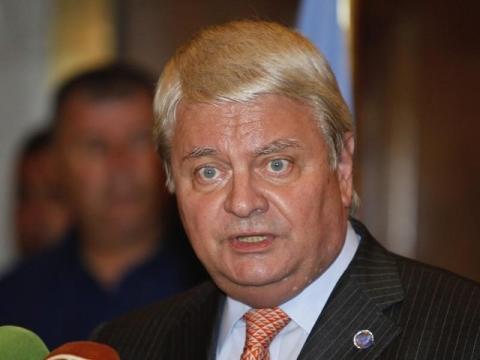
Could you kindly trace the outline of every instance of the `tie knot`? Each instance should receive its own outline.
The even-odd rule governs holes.
[[[260,348],[268,354],[268,347],[275,336],[288,324],[290,320],[289,316],[278,307],[274,308],[260,309],[253,309],[247,312],[244,316],[246,323],[246,342],[245,346],[250,349],[257,348],[260,350]]]

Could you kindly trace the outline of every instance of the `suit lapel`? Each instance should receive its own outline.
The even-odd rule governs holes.
[[[352,262],[341,278],[310,334],[299,356],[300,360],[321,359],[375,359],[400,332],[400,328],[388,317],[384,315],[383,310],[402,300],[404,296],[395,261],[371,236],[361,223],[351,220],[356,231],[362,238],[359,248]],[[357,349],[353,342],[354,335],[361,330],[368,330],[374,335],[374,345],[366,349]]]
[[[174,336],[178,342],[173,339],[172,356],[176,359],[192,360],[207,359],[214,359],[216,352],[216,341],[218,330],[219,319],[223,308],[224,296],[212,283],[208,289],[209,290],[200,292],[192,297],[192,302],[188,305],[188,309],[183,318],[183,321],[179,321],[178,331]]]

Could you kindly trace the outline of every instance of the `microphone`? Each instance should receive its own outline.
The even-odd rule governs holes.
[[[50,352],[44,360],[120,360],[120,357],[114,349],[107,345],[91,341],[75,341],[64,344]]]
[[[31,360],[42,360],[48,354],[49,350],[42,340],[36,334],[31,331],[21,327],[9,325],[0,326],[0,359]]]

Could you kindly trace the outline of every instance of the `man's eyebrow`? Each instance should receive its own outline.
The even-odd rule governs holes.
[[[183,158],[183,160],[195,159],[200,157],[216,155],[218,151],[213,148],[207,147],[196,147],[186,155]]]
[[[291,139],[279,139],[270,143],[255,150],[255,155],[266,155],[279,152],[288,148],[297,148],[301,147],[301,145],[297,140]]]

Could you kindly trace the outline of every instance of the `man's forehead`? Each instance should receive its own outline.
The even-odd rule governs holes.
[[[177,124],[174,135],[174,145],[177,149],[177,155],[184,159],[189,159],[235,152],[247,153],[253,156],[278,152],[288,149],[301,148],[303,143],[320,132],[314,119],[309,107],[302,103],[280,96],[261,96],[259,100],[245,103],[229,102],[207,104],[183,102],[178,110]]]
[[[252,149],[250,155],[253,157],[272,154],[277,153],[291,149],[302,148],[303,146],[301,142],[295,139],[291,138],[280,138],[274,140],[270,142],[259,146]],[[221,151],[214,146],[195,146],[189,152],[188,148],[185,149],[185,153],[182,160],[190,160],[198,158],[221,155]]]
[[[261,137],[265,134],[264,128],[268,125],[265,116],[261,116],[258,104],[246,103],[219,102],[217,103],[183,103],[178,110],[177,115],[177,122],[174,134],[174,141],[182,145],[182,152],[186,153],[195,152],[195,149],[202,148],[202,154],[206,154],[206,148],[213,149],[218,152],[225,150],[233,143],[238,147],[248,141],[252,147],[262,141]]]
[[[213,116],[215,119],[234,120],[242,116],[247,117],[251,117],[265,109],[265,103],[258,101],[241,102],[227,101],[203,102],[194,102],[182,100],[179,104],[176,111],[177,119],[193,118],[200,121],[202,117],[206,116],[210,118]]]
[[[203,122],[208,122],[209,127],[217,124],[230,125],[240,125],[247,124],[256,120],[269,120],[270,123],[290,121],[295,123],[299,113],[310,116],[313,121],[313,112],[310,105],[282,95],[270,94],[261,94],[248,101],[243,101],[223,100],[208,102],[196,102],[183,99],[180,101],[176,109],[176,119],[177,125],[185,120],[189,120],[188,128],[199,122],[204,126]],[[291,116],[280,116],[286,114]]]

